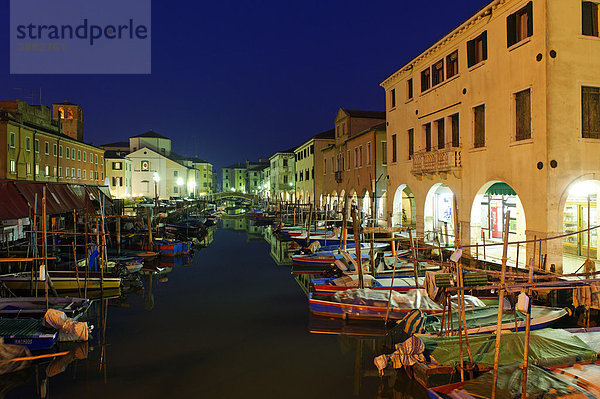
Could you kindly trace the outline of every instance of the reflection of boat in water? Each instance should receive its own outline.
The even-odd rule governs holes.
[[[12,298],[0,298],[0,317],[42,317],[45,313],[47,309],[47,302],[49,307],[64,312],[67,316],[71,317],[84,311],[88,306],[90,302],[88,299],[67,297],[49,297],[46,302],[46,297],[16,297]]]

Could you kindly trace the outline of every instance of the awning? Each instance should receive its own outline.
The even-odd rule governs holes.
[[[485,194],[488,195],[510,195],[515,196],[517,195],[515,191],[507,184],[503,182],[498,182],[496,183],[495,183],[487,190]]]
[[[16,181],[13,183],[16,188],[23,196],[32,209],[36,203],[36,193],[37,195],[37,206],[35,210],[38,215],[42,213],[42,209],[43,189],[46,184],[40,183]],[[59,214],[65,211],[61,205],[60,201],[56,195],[47,190],[46,199],[46,214],[52,215],[53,214]]]
[[[2,194],[0,197],[0,220],[16,219],[29,217],[29,206],[18,191],[11,182],[0,182],[0,191]]]

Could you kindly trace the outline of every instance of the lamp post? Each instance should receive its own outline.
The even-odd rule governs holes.
[[[158,190],[158,182],[160,181],[160,177],[157,172],[154,172],[153,177],[154,184],[155,198],[155,208],[158,204],[158,197],[159,199]]]

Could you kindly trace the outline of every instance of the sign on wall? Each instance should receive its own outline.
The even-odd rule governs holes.
[[[142,160],[141,163],[141,171],[149,171],[150,169],[150,162],[147,160]]]

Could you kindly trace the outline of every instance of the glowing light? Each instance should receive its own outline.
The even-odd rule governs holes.
[[[155,172],[153,175],[153,179],[155,182],[159,182],[160,180],[160,175],[159,177],[158,173]]]
[[[183,180],[180,176],[177,180],[177,185],[179,185],[179,186],[183,185]]]

